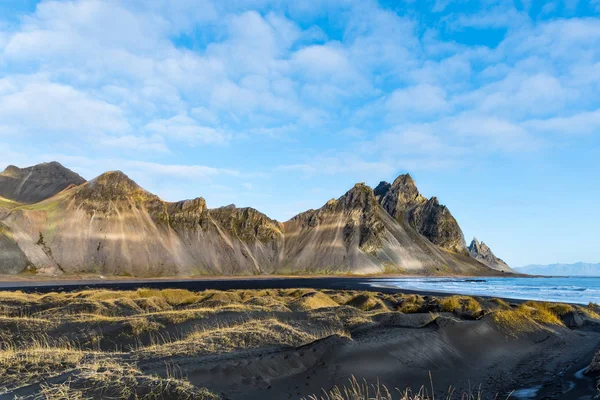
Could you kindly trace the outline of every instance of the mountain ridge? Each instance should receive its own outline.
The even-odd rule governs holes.
[[[374,189],[363,183],[358,183],[339,198],[330,200],[321,208],[300,213],[286,222],[279,222],[250,207],[239,208],[233,205],[209,209],[203,197],[175,202],[167,202],[142,188],[121,171],[109,171],[89,181],[70,183],[59,191],[37,203],[0,208],[0,221],[11,234],[0,245],[0,258],[4,249],[23,258],[16,248],[25,255],[30,268],[44,274],[97,273],[105,275],[161,276],[170,275],[223,275],[357,273],[463,274],[485,275],[498,273],[468,255],[460,227],[445,206],[440,205],[436,197],[427,199],[420,195],[410,175],[402,175],[392,183]],[[0,262],[0,273],[15,273],[3,270]]]
[[[600,276],[600,263],[592,263],[579,262],[568,264],[563,263],[547,264],[548,265],[533,264],[521,267],[515,267],[514,270],[520,273],[535,275],[567,276]]]
[[[71,185],[79,185],[85,182],[85,179],[57,162],[51,162],[38,164],[30,167],[22,168],[11,165],[7,166],[5,170],[0,173],[0,195],[6,199],[25,204],[33,204],[50,197],[58,193]]]
[[[502,271],[511,272],[513,271],[503,260],[495,256],[489,247],[483,242],[479,242],[476,237],[472,241],[468,248],[471,257],[487,265],[491,268]]]

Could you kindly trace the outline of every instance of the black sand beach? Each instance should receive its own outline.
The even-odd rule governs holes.
[[[590,363],[600,344],[600,321],[583,316],[574,323],[568,317],[557,324],[536,323],[516,334],[499,322],[493,311],[499,303],[510,310],[510,305],[485,297],[476,297],[481,310],[477,314],[459,309],[447,312],[442,304],[453,295],[437,293],[416,293],[406,290],[370,286],[370,278],[339,277],[299,278],[259,278],[153,280],[37,281],[29,280],[0,282],[0,290],[32,301],[31,306],[36,319],[43,319],[55,308],[90,307],[94,310],[118,308],[106,315],[123,315],[122,321],[143,319],[156,328],[159,335],[178,335],[208,324],[230,324],[241,318],[251,323],[269,317],[303,332],[328,329],[333,321],[356,319],[358,323],[336,322],[339,331],[346,333],[317,335],[314,340],[300,341],[301,345],[278,345],[265,343],[255,348],[246,348],[222,353],[170,355],[166,358],[153,356],[138,363],[144,372],[160,375],[166,360],[177,365],[193,385],[207,388],[226,399],[259,399],[300,398],[337,385],[343,385],[353,376],[373,383],[378,381],[390,388],[429,387],[429,372],[434,382],[437,396],[442,396],[451,385],[458,393],[481,389],[485,398],[504,398],[514,391],[510,398],[559,399],[590,399],[597,394],[595,378],[581,373]],[[144,311],[138,316],[122,310],[118,298],[145,291],[156,293],[168,292],[173,289],[194,292],[194,303],[185,307],[166,305],[164,310]],[[123,345],[129,339],[113,323],[96,321],[91,326],[110,335],[118,335],[120,342],[111,344],[111,338],[98,339],[107,346]],[[200,306],[210,317],[193,318],[182,323],[165,322],[162,314],[189,311]],[[52,335],[72,334],[73,323],[81,318],[78,312],[57,327]],[[21,322],[10,318],[0,321],[0,328],[13,334]],[[312,301],[322,294],[328,296],[324,304],[297,308],[296,301]],[[409,310],[402,304],[412,298],[419,299],[419,307]],[[524,301],[508,300],[513,309],[530,308]],[[281,302],[294,292],[299,298],[286,306]],[[219,293],[219,301],[201,300],[212,293]],[[97,293],[103,296],[100,302],[84,300]],[[82,332],[92,328],[77,321]],[[136,340],[142,343],[150,339],[143,335]],[[24,336],[28,330],[20,327],[17,331]],[[55,298],[56,305],[42,305]],[[29,393],[25,389],[11,394]]]

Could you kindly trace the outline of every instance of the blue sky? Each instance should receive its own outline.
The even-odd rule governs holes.
[[[410,172],[425,196],[436,196],[451,209],[469,241],[475,235],[514,267],[532,263],[599,261],[600,189],[600,0],[521,1],[261,0],[134,0],[24,1],[0,0],[0,159],[3,164],[29,165],[56,159],[89,179],[107,170],[121,169],[145,187],[168,201],[203,196],[211,207],[231,204],[254,207],[281,221],[309,208],[316,208],[362,181],[374,186],[381,180],[391,181],[400,173]]]

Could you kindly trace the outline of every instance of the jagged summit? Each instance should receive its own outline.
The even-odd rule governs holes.
[[[10,164],[0,175],[0,196],[21,203],[30,204],[39,202],[48,198],[60,192],[71,185],[80,185],[86,182],[84,178],[55,161],[51,162],[43,163],[24,168],[20,168]]]
[[[391,184],[385,181],[381,181],[376,187],[374,190],[375,195],[378,199],[386,195],[391,187]]]
[[[433,243],[445,249],[460,253],[467,253],[462,232],[458,224],[447,208],[439,203],[437,196],[428,199],[421,195],[412,177],[408,174],[402,174],[396,178],[392,184],[383,182],[378,185],[376,192],[379,203],[391,216],[400,222],[406,222]]]
[[[489,247],[483,242],[479,242],[477,238],[473,238],[468,248],[471,257],[494,269],[502,271],[512,271],[512,269],[501,259],[495,256]]]
[[[368,186],[364,183],[356,183],[354,187],[347,192],[337,200],[336,205],[346,210],[357,209],[361,210],[366,209],[371,209],[377,205],[377,203],[373,189]]]

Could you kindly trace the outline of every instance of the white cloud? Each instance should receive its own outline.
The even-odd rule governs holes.
[[[185,179],[214,177],[219,175],[236,176],[241,176],[240,172],[230,169],[223,169],[200,165],[187,165],[167,164],[139,161],[124,161],[123,164],[128,168],[139,170],[153,175],[166,176]]]
[[[446,93],[442,88],[427,84],[423,84],[403,89],[397,89],[387,98],[386,105],[389,113],[388,117],[393,119],[402,118],[406,118],[406,114],[416,114],[427,115],[443,112],[449,109],[449,105],[446,100]]]
[[[168,140],[172,140],[183,141],[192,145],[199,144],[221,144],[226,142],[230,139],[230,135],[214,128],[200,125],[197,121],[184,114],[180,114],[168,119],[155,120],[145,125],[144,130],[148,132],[156,134]]]
[[[169,150],[162,137],[158,135],[154,135],[149,137],[129,135],[118,137],[107,137],[100,139],[100,145],[113,148],[155,152],[162,153],[169,153]]]
[[[7,127],[11,126],[15,133],[20,132],[31,134],[42,132],[58,134],[96,135],[106,133],[125,133],[131,130],[129,124],[121,109],[111,104],[97,100],[86,93],[79,91],[68,85],[52,83],[41,79],[35,78],[28,82],[14,82],[14,90],[0,96],[0,125]]]
[[[600,110],[596,110],[589,112],[584,112],[565,117],[555,117],[542,120],[532,120],[526,121],[523,125],[532,130],[533,131],[538,131],[542,133],[550,133],[571,135],[592,134],[600,132]]]

